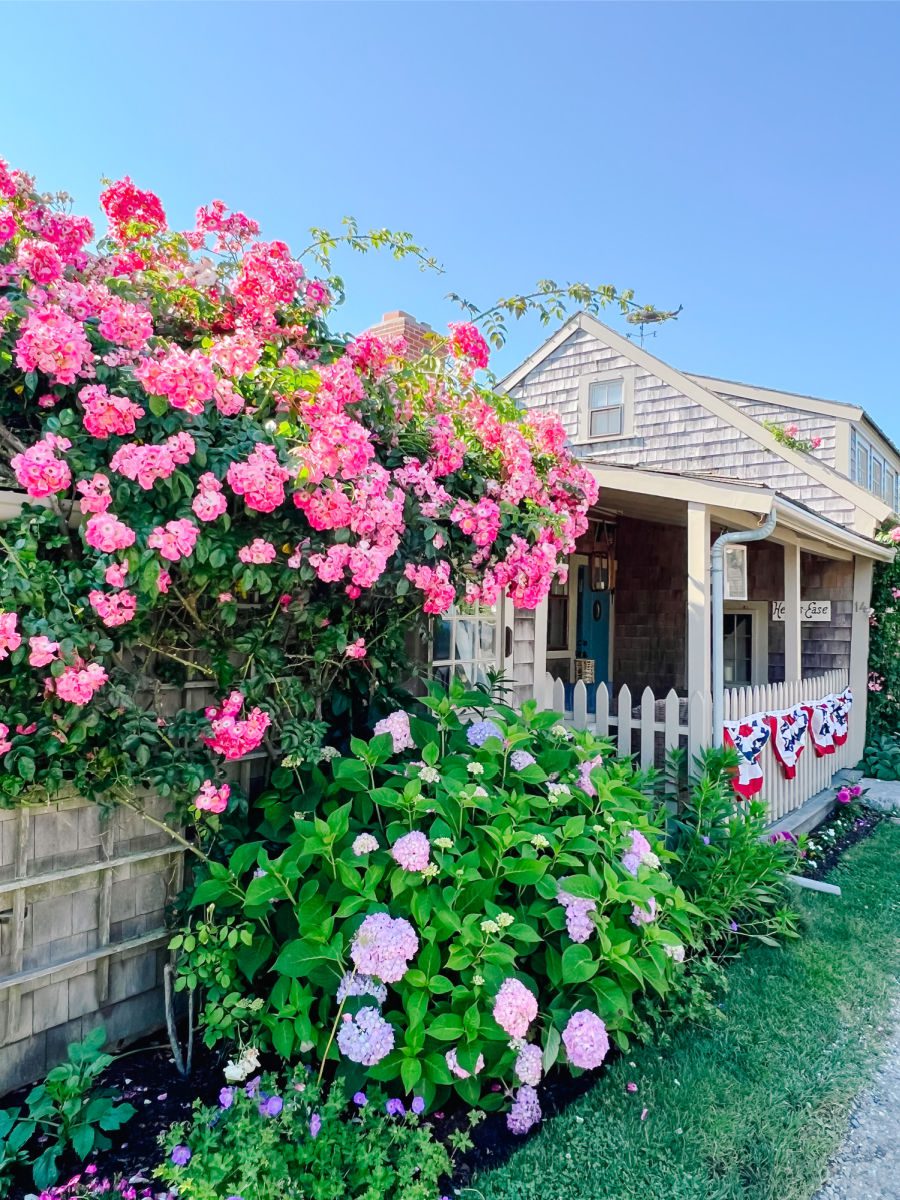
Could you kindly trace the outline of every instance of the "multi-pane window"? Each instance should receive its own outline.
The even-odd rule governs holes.
[[[446,614],[436,618],[433,627],[431,661],[433,676],[446,684],[455,675],[472,684],[487,682],[487,671],[498,668],[500,652],[499,605],[463,610],[455,606]]]
[[[852,480],[876,495],[890,505],[896,511],[900,511],[900,478],[896,469],[856,428],[851,427],[850,463]]]
[[[624,427],[624,381],[620,379],[607,381],[596,381],[591,383],[588,390],[589,428],[590,436],[597,437],[621,435]]]
[[[725,613],[724,618],[724,682],[731,687],[749,686],[752,681],[752,613]]]

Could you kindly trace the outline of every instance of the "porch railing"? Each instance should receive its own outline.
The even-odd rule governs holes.
[[[711,696],[698,692],[688,699],[671,690],[659,700],[648,686],[636,701],[626,684],[613,697],[604,683],[596,687],[595,710],[589,710],[589,691],[581,680],[575,684],[569,700],[565,684],[546,673],[538,695],[540,708],[561,712],[565,722],[579,729],[588,729],[615,740],[619,756],[635,756],[641,767],[663,767],[668,751],[678,746],[687,751],[690,760],[709,743]],[[836,771],[851,764],[849,742],[832,754],[818,758],[808,737],[794,779],[786,779],[769,741],[759,758],[765,780],[759,797],[767,803],[771,822],[776,822],[802,806],[807,800],[829,786]],[[737,721],[756,713],[772,713],[843,691],[849,682],[847,670],[835,670],[796,681],[729,690],[725,692],[725,721]]]
[[[589,693],[583,681],[575,682],[571,704],[567,704],[565,683],[546,673],[539,701],[540,707],[562,713],[566,722],[578,729],[591,729],[601,736],[614,736],[619,756],[627,757],[636,754],[641,767],[663,767],[668,750],[681,746],[692,757],[709,741],[708,732],[710,697],[697,691],[690,699],[679,697],[673,689],[659,699],[648,686],[636,701],[626,684],[613,697],[603,682],[596,687],[595,711],[589,711]]]
[[[795,777],[787,780],[772,748],[771,739],[759,757],[764,779],[761,795],[768,805],[770,820],[775,822],[793,812],[810,798],[829,786],[836,771],[851,765],[849,741],[829,755],[818,757],[807,734],[806,746],[799,758]],[[756,713],[772,713],[788,709],[799,703],[819,700],[830,694],[841,693],[849,684],[848,670],[834,670],[792,682],[729,690],[725,694],[725,721],[736,721]],[[850,722],[861,719],[858,713],[851,711]]]

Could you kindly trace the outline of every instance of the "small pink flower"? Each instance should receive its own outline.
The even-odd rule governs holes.
[[[226,783],[217,788],[211,780],[207,779],[203,783],[194,799],[194,805],[198,810],[211,812],[217,814],[224,812],[227,807],[231,787]]]
[[[275,546],[270,542],[260,538],[256,538],[249,544],[241,547],[238,552],[238,556],[241,562],[248,564],[268,564],[274,561],[277,552]]]
[[[353,643],[347,646],[345,653],[347,657],[354,659],[363,659],[366,655],[366,642],[364,638],[359,638]]]
[[[28,661],[32,667],[43,667],[48,665],[58,657],[59,643],[51,640],[43,634],[29,638],[30,653]]]
[[[636,1082],[628,1082],[626,1085],[626,1091],[630,1093],[635,1093],[638,1089]]]

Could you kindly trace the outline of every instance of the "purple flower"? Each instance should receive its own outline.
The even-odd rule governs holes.
[[[837,791],[836,798],[837,802],[841,804],[849,804],[851,799],[851,793],[850,789],[846,787],[842,787]]]
[[[518,771],[524,770],[528,766],[534,764],[536,760],[532,754],[524,750],[520,749],[514,751],[510,757],[510,762],[513,768]]]
[[[386,1113],[390,1116],[405,1116],[405,1108],[401,1100],[392,1098],[387,1101],[385,1105]]]
[[[313,1139],[317,1138],[322,1126],[321,1116],[317,1113],[314,1113],[310,1119],[309,1126],[310,1134]]]
[[[483,720],[469,725],[466,734],[467,740],[471,746],[480,747],[492,736],[502,741],[502,733],[498,726],[491,720]]]
[[[358,1107],[364,1107],[367,1103],[367,1096],[361,1091],[354,1094],[353,1101]]]
[[[733,920],[729,922],[729,929],[733,932],[738,932],[739,928],[738,924]]]
[[[283,1099],[275,1094],[274,1096],[265,1097],[259,1104],[258,1109],[261,1116],[268,1117],[275,1117],[279,1115],[283,1108]]]
[[[250,1098],[253,1098],[258,1094],[261,1076],[257,1076],[246,1084],[244,1090],[246,1095]]]
[[[416,1114],[421,1114],[425,1108],[425,1103],[423,1097],[415,1096],[411,1104],[411,1111]]]
[[[368,1006],[360,1009],[353,1017],[345,1014],[337,1038],[338,1047],[343,1055],[352,1061],[367,1066],[375,1065],[394,1048],[395,1034],[392,1026],[382,1018],[377,1008]]]
[[[171,1161],[178,1166],[184,1166],[189,1162],[192,1156],[192,1152],[188,1146],[182,1144],[174,1147],[171,1153]]]
[[[702,839],[701,839],[704,845],[709,845],[711,840],[709,836],[703,834]]]
[[[231,1087],[224,1087],[220,1090],[219,1097],[219,1104],[223,1109],[227,1109],[232,1106],[234,1098],[234,1089]]]

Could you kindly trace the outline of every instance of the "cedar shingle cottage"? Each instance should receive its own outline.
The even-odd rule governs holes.
[[[455,669],[478,678],[487,666],[500,665],[515,682],[517,700],[536,696],[549,707],[563,702],[585,721],[619,719],[620,743],[627,750],[632,725],[644,760],[653,755],[665,714],[691,735],[691,748],[709,742],[711,669],[710,546],[722,531],[755,529],[774,511],[777,525],[769,537],[728,554],[723,657],[729,716],[733,719],[852,685],[855,700],[848,743],[836,755],[817,761],[810,748],[797,781],[771,780],[768,796],[775,816],[791,810],[830,780],[833,768],[857,762],[864,742],[870,595],[873,564],[894,554],[873,536],[900,506],[900,452],[860,407],[680,372],[592,317],[576,314],[498,385],[524,408],[560,414],[574,450],[593,471],[600,485],[599,503],[570,563],[569,577],[536,612],[484,613],[479,621],[453,614],[435,630],[432,660],[439,675]],[[780,444],[762,422],[798,426],[798,439],[822,439],[812,454]]]

